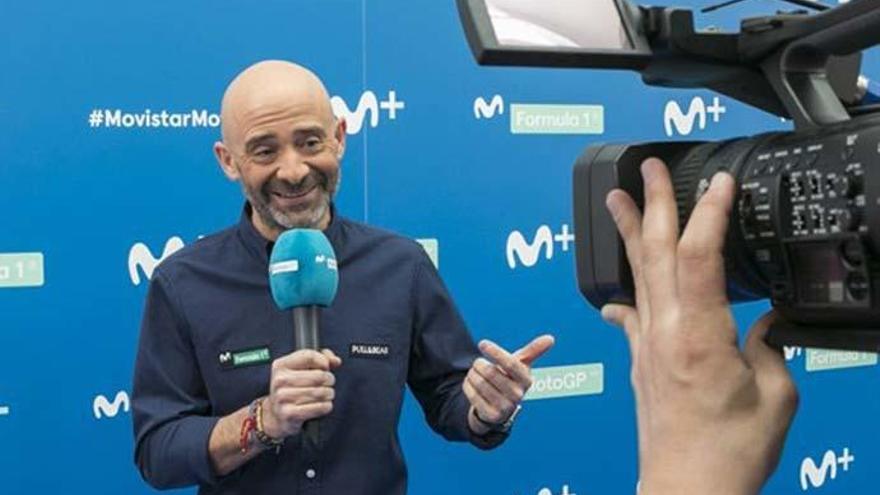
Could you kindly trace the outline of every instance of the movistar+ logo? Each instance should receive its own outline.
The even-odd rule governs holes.
[[[111,403],[105,395],[97,395],[93,401],[93,413],[96,419],[101,419],[105,417],[111,418],[117,416],[120,410],[128,413],[130,409],[130,402],[129,395],[124,391],[119,391]]]
[[[845,447],[840,455],[831,450],[827,450],[823,456],[819,467],[812,458],[807,457],[802,461],[800,469],[800,484],[803,491],[813,488],[821,488],[827,481],[836,479],[839,473],[838,468],[839,465],[843,471],[849,471],[850,464],[854,463],[855,459],[849,449]]]
[[[396,91],[390,90],[384,100],[380,101],[373,91],[367,90],[361,96],[356,107],[353,111],[340,96],[331,97],[331,104],[334,114],[345,119],[347,123],[347,133],[352,135],[360,132],[367,117],[370,127],[374,128],[378,126],[380,119],[380,111],[385,111],[389,120],[396,120],[398,110],[405,110],[405,102],[397,99]]]
[[[784,346],[783,348],[785,360],[790,361],[794,359],[794,358],[803,354],[803,347],[796,347]]]
[[[574,492],[570,491],[570,488],[568,484],[564,484],[559,492],[554,492],[551,488],[547,487],[541,488],[537,493],[537,495],[578,495]]]
[[[531,242],[528,242],[522,232],[516,230],[510,233],[507,239],[506,252],[507,263],[510,269],[514,269],[518,267],[517,259],[522,266],[530,268],[536,265],[542,253],[545,259],[550,260],[554,257],[555,247],[557,242],[565,253],[569,250],[569,245],[575,241],[575,236],[570,231],[569,224],[562,224],[559,233],[554,233],[548,225],[542,225],[536,231]]]
[[[476,98],[473,103],[473,111],[475,119],[489,119],[493,118],[497,115],[503,115],[505,111],[504,101],[501,95],[495,94],[488,103],[483,97]]]
[[[665,107],[664,114],[664,125],[667,136],[671,137],[676,133],[683,136],[687,136],[694,132],[696,126],[700,130],[705,130],[707,126],[707,114],[712,114],[714,124],[720,122],[721,115],[727,112],[726,107],[722,106],[719,97],[714,97],[712,105],[707,106],[702,97],[694,97],[690,103],[686,114],[675,100],[668,101]]]
[[[169,239],[165,244],[162,254],[158,257],[154,256],[149,247],[143,243],[137,242],[130,250],[128,260],[128,268],[131,281],[136,286],[141,284],[140,270],[148,280],[150,280],[156,267],[162,261],[184,247],[184,243],[180,237],[174,236]]]

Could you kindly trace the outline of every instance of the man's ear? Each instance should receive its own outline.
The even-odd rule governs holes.
[[[229,180],[236,181],[240,179],[240,174],[237,167],[234,164],[232,155],[230,151],[222,141],[216,141],[213,147],[213,150],[218,163],[220,166],[223,172]]]
[[[336,153],[337,160],[341,161],[344,155],[346,142],[347,132],[347,124],[344,118],[340,117],[337,122],[335,133],[335,138],[337,141],[337,155]]]

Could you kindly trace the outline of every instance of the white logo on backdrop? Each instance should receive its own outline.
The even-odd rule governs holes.
[[[848,471],[850,464],[854,462],[855,458],[851,453],[848,448],[844,448],[840,456],[831,450],[827,450],[822,458],[821,463],[818,467],[812,458],[807,457],[802,461],[800,469],[800,484],[803,491],[807,491],[810,487],[819,488],[825,484],[827,480],[835,480],[838,474],[838,465],[841,465],[843,471]]]
[[[120,409],[126,413],[130,411],[130,402],[129,395],[124,391],[119,391],[111,403],[105,395],[98,395],[94,398],[93,405],[93,413],[96,419],[101,419],[104,417],[113,418],[119,414]]]
[[[551,488],[547,487],[540,489],[537,493],[537,495],[578,495],[574,492],[570,491],[570,488],[568,484],[564,484],[559,492],[554,492]]]
[[[667,136],[671,137],[677,132],[679,135],[686,136],[690,135],[695,129],[695,125],[701,130],[705,130],[707,126],[707,114],[712,114],[714,124],[720,122],[721,115],[727,112],[727,108],[721,105],[721,101],[719,97],[714,97],[712,105],[707,106],[702,97],[694,97],[690,103],[687,113],[684,113],[678,102],[671,100],[667,102],[664,112],[664,125]]]
[[[367,90],[361,96],[355,111],[351,109],[341,97],[335,95],[331,99],[331,104],[334,114],[345,119],[347,123],[347,133],[352,135],[360,132],[368,115],[370,127],[374,128],[379,125],[380,117],[380,111],[385,111],[388,120],[397,120],[397,111],[405,109],[405,102],[397,99],[396,91],[392,90],[388,92],[386,99],[379,101],[374,91]]]
[[[802,355],[803,351],[802,347],[796,347],[784,346],[783,348],[785,360],[790,361],[796,357]]]
[[[488,102],[482,97],[476,98],[473,103],[473,111],[475,119],[490,119],[498,115],[503,115],[505,111],[503,96],[497,94],[492,97],[490,102]]]
[[[558,242],[563,252],[568,252],[570,244],[574,242],[575,238],[568,224],[563,224],[559,233],[555,234],[548,225],[541,225],[536,231],[532,241],[528,242],[522,233],[516,230],[509,234],[507,239],[506,252],[507,262],[510,269],[517,268],[517,258],[520,264],[529,268],[535,266],[543,252],[544,258],[548,260],[552,259],[555,251],[554,246]]]
[[[128,260],[128,266],[130,278],[133,284],[137,286],[141,284],[141,278],[138,269],[142,271],[148,280],[150,280],[157,265],[170,256],[184,247],[184,243],[180,237],[175,236],[170,238],[166,243],[163,252],[161,256],[157,258],[144,243],[136,243],[130,250]]]

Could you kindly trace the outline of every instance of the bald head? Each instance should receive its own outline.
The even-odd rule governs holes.
[[[229,85],[224,94],[221,107],[221,130],[224,142],[227,146],[235,148],[240,146],[249,128],[260,125],[263,121],[283,116],[286,111],[307,111],[321,120],[329,129],[335,121],[328,93],[320,79],[311,71],[299,65],[287,61],[269,60],[259,62],[249,67],[239,74]]]

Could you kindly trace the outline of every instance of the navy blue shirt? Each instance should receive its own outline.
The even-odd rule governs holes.
[[[133,415],[135,435],[135,460],[143,477],[155,488],[168,488],[199,484],[201,494],[405,494],[407,472],[396,432],[406,383],[410,386],[433,430],[450,440],[467,441],[486,449],[501,443],[505,436],[475,437],[466,425],[469,403],[462,390],[462,382],[478,352],[434,266],[417,242],[334,215],[325,233],[336,251],[339,269],[339,287],[335,302],[320,315],[321,347],[332,349],[344,362],[336,371],[334,410],[321,420],[321,448],[297,435],[287,438],[279,454],[267,450],[221,479],[214,474],[208,452],[208,439],[218,419],[269,393],[271,361],[294,351],[292,315],[275,307],[268,285],[268,257],[272,246],[251,224],[248,204],[238,225],[200,240],[172,255],[158,266],[151,280],[142,324],[133,385]]]

